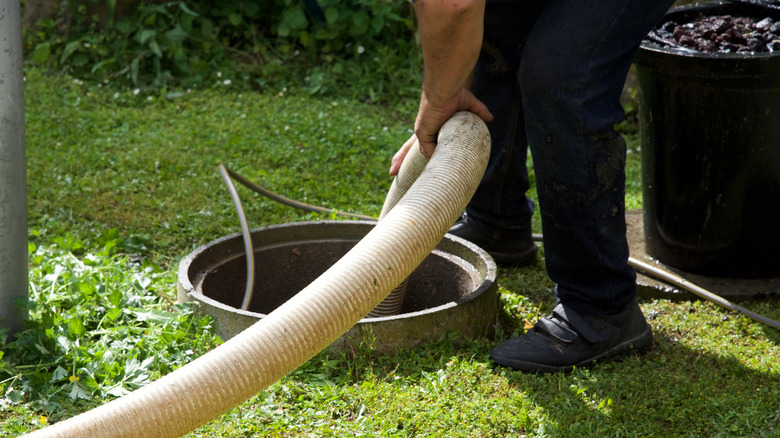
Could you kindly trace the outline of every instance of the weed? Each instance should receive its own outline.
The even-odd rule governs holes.
[[[30,296],[25,306],[29,314],[25,330],[17,334],[12,342],[4,342],[0,357],[0,400],[7,406],[25,404],[52,421],[71,414],[74,406],[89,406],[100,400],[123,395],[185,364],[219,343],[219,339],[210,334],[211,322],[210,317],[197,317],[188,306],[173,304],[169,292],[173,274],[149,262],[135,262],[115,251],[123,246],[118,231],[112,228],[106,234],[95,236],[88,243],[72,235],[41,242],[35,229],[30,233],[34,241],[29,244]]]

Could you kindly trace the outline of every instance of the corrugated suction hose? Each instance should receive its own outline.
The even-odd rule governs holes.
[[[426,166],[428,161],[421,152],[419,145],[419,141],[417,141],[408,152],[395,179],[394,178],[379,217],[380,222],[400,200],[422,173]],[[366,316],[369,317],[376,317],[396,315],[400,313],[405,297],[408,284],[408,278],[402,281],[395,289]]]
[[[419,265],[440,241],[473,195],[486,167],[490,145],[489,135],[485,124],[474,114],[460,111],[441,128],[436,151],[420,177],[389,213],[348,253],[321,276],[279,308],[222,345],[181,368],[134,392],[87,412],[32,433],[28,437],[178,437],[203,425],[255,395],[295,369],[334,341],[367,314]]]

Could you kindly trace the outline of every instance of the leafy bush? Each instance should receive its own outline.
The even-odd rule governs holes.
[[[92,244],[86,243],[71,235],[60,236],[44,244],[29,243],[30,277],[29,317],[26,330],[16,335],[15,340],[10,343],[0,334],[0,406],[27,403],[39,412],[60,417],[68,406],[80,401],[93,403],[102,399],[118,397],[182,366],[220,342],[211,332],[211,317],[197,317],[189,307],[173,303],[164,290],[171,282],[170,273],[148,262],[132,261],[129,257],[118,255],[119,250],[128,251],[134,243],[120,238],[117,229],[112,229]],[[37,240],[34,231],[30,240]]]
[[[408,3],[391,0],[266,0],[259,2],[244,0],[201,0],[197,2],[139,2],[129,15],[120,17],[116,10],[116,0],[95,0],[91,3],[70,1],[58,17],[39,21],[33,29],[26,29],[25,43],[32,62],[69,73],[81,79],[113,81],[139,88],[190,87],[228,81],[237,85],[276,89],[299,86],[313,94],[340,94],[363,99],[379,100],[417,93],[421,58],[416,46],[413,15]],[[96,14],[95,4],[100,6],[105,15]]]

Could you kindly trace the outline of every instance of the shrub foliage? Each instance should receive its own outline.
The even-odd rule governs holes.
[[[286,87],[302,88],[313,94],[348,94],[373,101],[416,92],[421,61],[416,43],[413,11],[408,3],[394,0],[238,0],[161,1],[137,1],[128,12],[119,12],[116,0],[69,0],[52,16],[38,21],[24,33],[29,62],[62,71],[82,79],[117,82],[141,89],[202,86],[224,81],[256,88],[282,89]]]

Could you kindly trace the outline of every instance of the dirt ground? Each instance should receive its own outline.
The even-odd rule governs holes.
[[[633,210],[626,213],[627,229],[627,236],[629,243],[631,257],[645,263],[682,277],[686,280],[726,299],[758,299],[770,296],[780,296],[780,277],[755,279],[741,279],[709,277],[688,273],[669,267],[658,262],[646,254],[644,240],[643,210]],[[674,287],[638,272],[639,295],[643,297],[659,297],[689,299],[692,295],[678,287]]]

